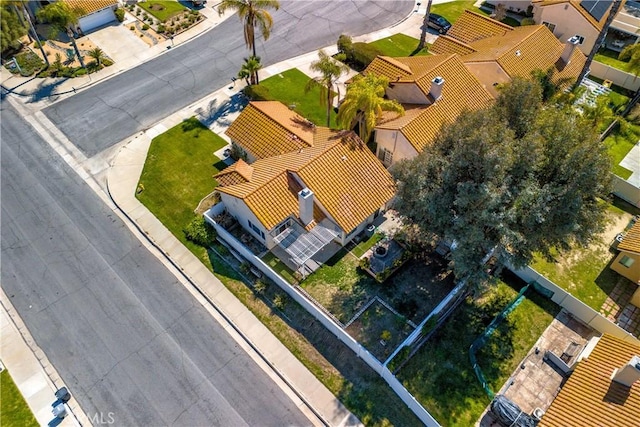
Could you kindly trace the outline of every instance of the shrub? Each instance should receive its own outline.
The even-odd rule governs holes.
[[[147,30],[151,27],[149,25],[145,23],[142,27],[142,30]]]
[[[254,284],[254,290],[259,294],[263,294],[267,289],[267,283],[261,280],[256,280]]]
[[[364,257],[360,259],[359,264],[360,268],[364,270],[366,270],[370,268],[370,258],[368,257]]]
[[[250,100],[255,101],[259,101],[270,100],[270,94],[268,88],[263,86],[256,85],[245,86],[244,93]]]
[[[438,318],[435,314],[433,316],[429,318],[423,326],[421,332],[422,336],[425,336],[435,329],[436,326],[438,322]]]
[[[279,294],[276,294],[273,300],[273,303],[276,308],[280,310],[283,310],[286,304],[286,299],[281,293],[277,293]]]
[[[33,44],[34,48],[39,48],[45,45],[43,43],[36,40]]]
[[[15,58],[20,68],[22,76],[30,76],[41,69],[44,65],[44,63],[39,56],[33,53],[30,49],[15,56]],[[16,68],[10,69],[11,73],[19,73],[17,66]]]
[[[135,26],[133,25],[131,25],[130,28],[131,31],[134,31],[135,30]]]
[[[390,371],[393,372],[397,369],[404,360],[409,356],[411,349],[409,346],[404,346],[389,363],[387,366]]]
[[[380,339],[384,341],[390,341],[392,337],[392,336],[391,332],[387,330],[383,330],[380,336]]]
[[[535,22],[533,18],[530,18],[526,17],[528,18],[523,18],[520,22],[521,26],[535,25]]]
[[[107,58],[103,58],[101,61],[102,65],[106,66],[110,66],[113,65],[113,61],[111,59]]]
[[[352,53],[353,45],[352,38],[349,36],[343,34],[339,36],[337,43],[338,52],[343,53],[349,58],[350,57]]]
[[[251,265],[247,262],[243,262],[240,266],[239,268],[241,273],[245,275],[247,275],[249,274],[251,269]]]
[[[116,17],[119,22],[123,22],[124,21],[125,13],[124,9],[122,8],[117,8],[114,13]]]
[[[203,247],[208,247],[212,245],[215,240],[217,235],[215,229],[207,222],[203,216],[195,216],[184,230],[185,236],[187,239]]]
[[[247,154],[239,145],[234,142],[232,142],[230,153],[230,157],[235,160],[237,160],[242,159],[246,161],[247,159]]]
[[[139,16],[141,14],[141,10],[139,8],[136,12],[136,16]]]
[[[378,55],[382,55],[382,52],[373,46],[366,43],[362,43],[358,42],[353,44],[352,49],[352,60],[362,66],[362,68],[366,68]],[[346,58],[349,59],[348,53]]]
[[[78,68],[74,73],[74,77],[83,76],[81,75],[86,75],[88,71],[87,70],[86,68]]]
[[[164,25],[162,24],[160,24],[159,26],[158,24],[157,31],[160,33],[164,33],[166,29]]]

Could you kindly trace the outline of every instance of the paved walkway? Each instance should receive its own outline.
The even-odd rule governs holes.
[[[73,397],[67,404],[67,416],[58,424],[52,412],[53,404],[57,402],[55,391],[64,385],[56,370],[49,362],[46,356],[37,345],[10,302],[10,298],[0,288],[0,337],[0,360],[10,374],[34,415],[40,425],[56,425],[67,427],[92,424]]]
[[[121,145],[111,163],[107,173],[107,184],[109,195],[117,206],[170,262],[181,270],[189,282],[195,286],[215,308],[228,325],[233,337],[240,336],[254,349],[260,364],[267,363],[298,397],[307,404],[324,423],[334,426],[361,425],[359,421],[290,351],[190,252],[135,198],[135,192],[152,138],[195,114],[215,132],[227,139],[223,133],[239,112],[237,104],[243,84],[238,80],[235,84],[222,88],[192,105],[167,117],[145,132],[134,137]],[[2,358],[41,424],[51,422],[50,408],[55,390],[63,384],[41,351],[25,344],[19,346],[20,335],[3,310],[2,317]],[[140,64],[166,51],[171,42],[167,41],[140,53],[130,55],[127,60],[91,75],[91,81],[79,82],[87,79],[59,79],[58,93],[83,89],[122,71]],[[400,23],[387,29],[356,38],[355,41],[372,41],[401,32],[418,38],[425,9],[421,7]],[[295,67],[308,74],[311,61],[317,60],[317,51],[266,68],[260,72],[262,79]],[[28,95],[39,89],[42,80],[14,77],[2,68],[1,74],[3,86],[23,95]],[[184,43],[217,23],[212,15],[208,27],[197,27],[174,38],[174,44]],[[80,424],[89,425],[88,420],[72,398],[70,405]],[[4,304],[6,298],[2,295],[4,308],[21,325],[19,318],[13,309]],[[19,344],[10,345],[11,351],[4,350],[10,339]],[[325,50],[331,54],[336,52],[336,46],[328,46]],[[313,417],[305,405],[301,405],[301,410]],[[26,328],[22,325],[19,329],[28,335]],[[436,37],[429,34],[428,43]],[[343,81],[349,78],[351,74],[343,77]],[[217,155],[222,158],[222,149]],[[46,103],[59,99],[55,97]]]

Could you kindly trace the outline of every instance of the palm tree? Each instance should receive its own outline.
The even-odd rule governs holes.
[[[360,136],[363,141],[367,143],[373,130],[377,124],[382,115],[383,111],[391,111],[396,112],[400,115],[404,115],[404,108],[395,100],[384,99],[385,91],[390,81],[385,77],[370,73],[365,76],[356,76],[348,87],[347,92],[338,112],[337,119],[338,125],[342,128],[347,130],[352,129],[357,123]]]
[[[64,2],[54,2],[38,10],[37,15],[38,18],[52,24],[51,37],[56,37],[59,32],[66,32],[70,39],[82,68],[86,68],[74,37],[72,27],[84,13],[82,9],[70,6]]]
[[[238,78],[244,78],[248,85],[255,85],[259,83],[258,76],[258,72],[262,67],[259,57],[253,56],[248,58],[244,58],[244,63],[241,68],[238,74]]]
[[[603,44],[609,28],[615,16],[618,12],[622,3],[622,0],[613,0],[609,13],[602,28],[599,33],[594,44],[578,77],[575,84],[576,86],[580,85],[582,81],[586,75],[589,69],[595,55]]]
[[[50,66],[50,63],[47,55],[45,51],[41,40],[40,39],[34,26],[30,15],[26,8],[26,0],[22,0],[17,3],[21,6],[22,12],[28,23],[33,37],[35,39],[43,57],[47,68]],[[17,9],[17,4],[13,6]]]
[[[223,15],[227,10],[235,10],[244,24],[244,37],[247,48],[252,50],[252,56],[257,57],[255,41],[255,30],[257,26],[265,41],[269,38],[271,29],[273,24],[273,18],[266,9],[271,9],[278,10],[280,5],[278,0],[223,0],[218,6],[218,11],[219,15]]]
[[[305,93],[316,87],[320,88],[321,105],[326,106],[326,113],[327,127],[330,127],[330,116],[333,103],[333,99],[336,93],[340,99],[339,87],[337,85],[338,79],[350,69],[340,61],[344,61],[346,57],[343,53],[336,56],[337,61],[327,54],[322,49],[318,53],[319,60],[311,62],[310,69],[321,74],[320,76],[310,79],[305,88]]]
[[[99,68],[102,62],[106,57],[104,52],[101,48],[97,47],[93,49],[92,49],[88,52],[88,56],[94,59],[96,62],[97,67]]]
[[[423,49],[426,43],[426,34],[427,32],[430,13],[432,2],[432,0],[428,0],[424,19],[421,28],[421,35],[420,39],[419,44],[416,50],[419,51]]]

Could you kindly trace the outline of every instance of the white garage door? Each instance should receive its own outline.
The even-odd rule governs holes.
[[[117,19],[113,11],[110,7],[105,9],[98,11],[83,17],[79,19],[79,24],[81,29],[85,34],[93,29]]]

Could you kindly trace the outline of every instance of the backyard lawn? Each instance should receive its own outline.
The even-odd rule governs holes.
[[[8,372],[5,368],[0,374],[0,426],[7,427],[17,426],[26,427],[37,427],[38,423],[19,390]]]
[[[618,59],[619,53],[608,49],[601,49],[594,57],[594,61],[596,61],[612,67],[623,71],[628,72],[628,61],[622,61]]]
[[[523,283],[512,276],[504,276],[510,285],[500,281],[479,299],[468,298],[405,366],[399,372],[398,377],[419,402],[444,426],[473,426],[490,401],[476,377],[469,358],[469,347],[476,338],[481,335],[491,321],[516,295]],[[559,307],[529,289],[524,300],[497,329],[488,342],[478,353],[478,362],[491,389],[495,392],[499,390],[559,311]]]
[[[373,233],[369,238],[358,243],[351,251],[355,256],[359,258],[378,242],[386,236],[382,233]]]
[[[213,191],[218,183],[211,177],[227,166],[212,153],[227,145],[225,141],[194,118],[190,118],[153,139],[139,183],[137,197],[176,237],[192,251],[197,251],[198,257],[203,261],[207,259],[206,250],[186,240],[183,231],[195,215],[194,211],[201,199]]]
[[[430,45],[426,44],[425,48],[416,53],[414,53],[419,43],[419,39],[414,38],[404,34],[399,33],[389,37],[371,42],[370,45],[376,48],[386,56],[395,57],[422,56],[429,54],[428,49]]]
[[[201,199],[212,191],[216,184],[212,177],[223,165],[211,153],[224,145],[223,141],[194,119],[190,119],[153,139],[140,182],[145,189],[138,195],[139,200],[208,268],[213,271],[222,282],[302,363],[366,425],[377,426],[399,425],[406,426],[419,426],[420,422],[381,378],[350,350],[300,306],[287,298],[284,293],[271,283],[260,296],[244,283],[236,270],[216,252],[195,245],[185,240],[183,229],[193,216],[193,211]],[[281,309],[276,310],[272,302],[278,294],[285,300]],[[221,245],[217,245],[217,251],[224,253]]]
[[[607,296],[619,282],[627,280],[610,269],[609,265],[615,254],[610,250],[610,246],[616,234],[622,231],[628,225],[631,215],[614,206],[608,206],[608,217],[609,225],[607,231],[601,235],[597,243],[593,243],[588,247],[577,247],[568,252],[554,254],[554,260],[550,261],[538,255],[530,266],[595,310],[599,311]]]
[[[162,22],[164,22],[168,19],[178,14],[183,11],[188,10],[178,1],[168,1],[157,0],[153,1],[145,1],[137,2],[136,5],[147,11],[150,14]]]
[[[271,252],[267,252],[262,258],[262,261],[269,265],[272,269],[276,272],[288,282],[292,284],[297,284],[298,280],[294,276],[294,272],[288,267],[279,259]]]
[[[612,159],[612,172],[624,179],[628,179],[632,175],[632,171],[620,165],[619,164],[636,144],[638,140],[638,136],[631,136],[620,133],[614,133],[606,138],[604,142],[607,145],[608,151]]]
[[[276,100],[281,102],[288,106],[295,105],[294,110],[299,114],[319,126],[326,126],[326,107],[321,104],[320,88],[316,87],[305,93],[305,87],[311,78],[296,68],[294,68],[268,78],[260,82],[260,86],[268,90],[266,96],[268,100]],[[335,118],[335,114],[332,110],[331,119],[331,127],[336,129]]]

